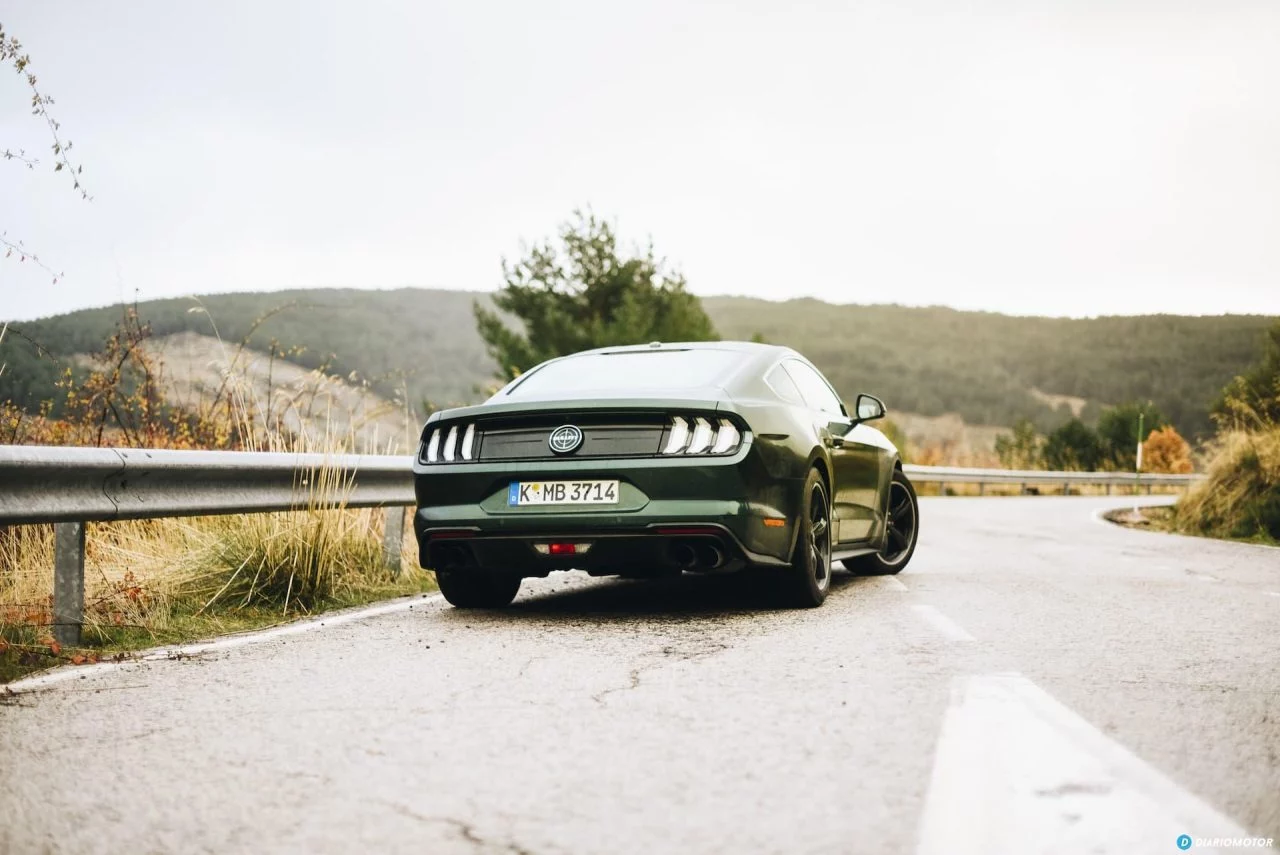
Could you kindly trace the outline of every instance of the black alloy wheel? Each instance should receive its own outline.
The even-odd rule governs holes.
[[[825,600],[830,588],[831,578],[831,540],[830,507],[825,484],[818,470],[812,469],[806,481],[804,489],[805,500],[801,522],[801,529],[797,537],[790,570],[786,575],[790,601],[796,606],[809,608],[820,606]]]
[[[914,488],[901,470],[895,470],[889,486],[886,514],[886,532],[885,545],[879,553],[859,556],[842,562],[846,568],[856,573],[866,575],[891,575],[899,573],[911,559],[917,543],[919,530],[919,504]]]

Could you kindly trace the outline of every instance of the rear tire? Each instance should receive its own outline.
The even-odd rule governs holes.
[[[825,484],[817,469],[811,469],[805,483],[798,531],[790,568],[785,571],[785,587],[788,601],[795,607],[812,608],[823,604],[829,591],[831,578],[831,548],[830,505]]]
[[[522,580],[520,576],[509,574],[502,574],[473,569],[461,571],[436,571],[436,579],[440,590],[446,600],[452,605],[459,608],[498,609],[508,606],[518,593]]]
[[[847,569],[859,575],[893,575],[899,573],[911,559],[918,540],[919,522],[918,500],[914,488],[901,469],[895,469],[889,488],[888,512],[886,516],[887,534],[885,547],[881,552],[843,560],[842,564]]]

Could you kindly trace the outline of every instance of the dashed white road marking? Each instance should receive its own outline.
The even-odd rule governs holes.
[[[137,661],[153,661],[192,656],[204,653],[228,650],[380,616],[410,609],[417,605],[427,604],[441,599],[442,595],[434,594],[401,599],[317,616],[273,628],[215,639],[210,641],[178,646],[157,648],[141,652],[122,662],[102,662],[91,665],[76,666],[68,665],[0,687],[15,693],[43,688],[66,681],[111,670]]]
[[[885,576],[868,576],[859,578],[858,584],[872,589],[881,589],[899,592],[905,592],[910,589],[895,576],[887,575]]]
[[[941,634],[949,640],[956,641],[972,642],[977,640],[962,627],[944,615],[933,606],[921,604],[916,604],[911,607],[916,614]]]
[[[1175,842],[1182,833],[1201,838],[1247,836],[1234,822],[1160,774],[1020,674],[995,674],[956,679],[951,704],[943,722],[921,827],[918,855],[1043,855],[1088,852],[1100,855],[1138,855],[1177,852]],[[1197,846],[1196,852],[1218,851]]]
[[[1266,591],[1265,594],[1271,596],[1276,597],[1280,597],[1280,592],[1270,591]]]
[[[1210,574],[1198,572],[1188,569],[1184,572],[1189,576],[1199,581],[1207,583],[1219,583],[1223,580]]]

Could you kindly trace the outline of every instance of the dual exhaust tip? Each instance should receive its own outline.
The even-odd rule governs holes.
[[[726,564],[726,555],[719,545],[713,542],[702,540],[678,540],[673,542],[669,548],[669,554],[672,561],[683,570],[714,570]]]
[[[671,561],[682,570],[695,571],[715,570],[727,564],[727,557],[721,545],[711,539],[701,538],[675,539],[668,547],[668,555]],[[461,569],[473,563],[474,559],[469,549],[465,546],[457,544],[441,544],[435,547],[433,559],[437,567],[446,571]]]
[[[433,563],[440,569],[448,571],[462,569],[472,563],[472,556],[468,547],[452,544],[443,544],[435,547]]]

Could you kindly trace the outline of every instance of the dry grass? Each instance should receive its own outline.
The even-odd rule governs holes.
[[[1280,425],[1260,422],[1251,428],[1239,427],[1222,432],[1213,442],[1205,481],[1200,483],[1177,505],[1174,522],[1176,529],[1186,533],[1267,543],[1280,543]]]
[[[408,531],[401,545],[402,575],[385,568],[382,547],[385,512],[346,508],[350,474],[326,465],[299,478],[308,491],[307,509],[296,512],[92,524],[86,534],[84,647],[65,651],[52,641],[53,526],[0,527],[0,682],[41,667],[65,661],[92,661],[100,655],[276,623],[291,617],[434,588],[432,575],[417,569],[416,548]],[[229,369],[214,398],[172,406],[161,393],[163,369],[143,347],[149,332],[127,320],[107,346],[105,366],[77,385],[68,380],[65,416],[57,422],[40,413],[13,423],[11,441],[257,449],[334,454],[371,450],[353,428],[355,418],[308,421],[309,430],[290,430],[284,407],[267,408],[254,386]],[[331,400],[320,406],[290,402],[311,412],[332,412]]]
[[[53,570],[53,526],[25,526],[0,530],[0,683],[32,670],[67,661],[91,661],[106,654],[262,626],[325,610],[435,589],[432,575],[417,568],[416,548],[408,534],[402,542],[401,565],[405,571],[397,576],[383,565],[382,540],[385,513],[377,509],[313,509],[300,512],[90,524],[86,536],[85,623],[81,649],[64,650],[51,643]]]
[[[1029,485],[1027,492],[1023,494],[1021,484],[987,484],[980,490],[977,484],[923,482],[912,482],[919,496],[1010,496],[1029,495],[1052,496],[1070,495],[1074,496],[1139,495],[1149,495],[1146,486],[1136,489],[1130,485],[1115,486],[1109,493],[1105,485],[1071,485],[1068,492],[1064,493],[1063,487],[1051,485]],[[1180,494],[1183,488],[1163,486],[1153,486],[1150,494],[1159,495]]]

